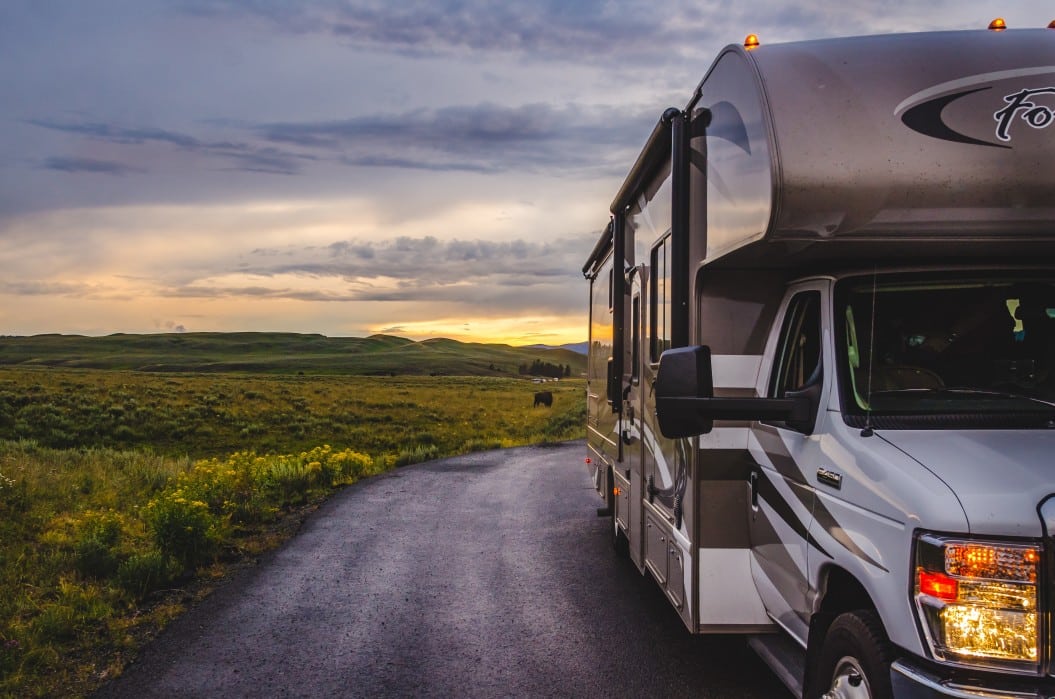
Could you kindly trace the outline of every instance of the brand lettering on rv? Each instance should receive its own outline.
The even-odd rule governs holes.
[[[905,126],[925,136],[957,143],[1009,149],[1014,135],[1027,126],[1035,130],[1045,129],[1055,123],[1055,86],[1051,81],[1055,66],[1045,65],[968,76],[929,87],[910,96],[895,108],[895,113]],[[1047,81],[1031,87],[1001,88],[1009,80],[1019,81],[1025,78]],[[990,132],[981,116],[988,110],[982,105],[987,102],[993,105],[992,117],[995,122],[994,132]]]
[[[1034,129],[1043,129],[1055,122],[1055,108],[1035,103],[1032,98],[1043,95],[1055,95],[1055,87],[1043,87],[1045,88],[1025,89],[1004,97],[1005,107],[994,113],[993,117],[997,121],[996,136],[1001,140],[1008,143],[1011,139],[1011,127],[1016,118],[1020,119]]]

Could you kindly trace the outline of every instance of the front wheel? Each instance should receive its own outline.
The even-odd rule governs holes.
[[[892,699],[890,668],[892,657],[891,647],[878,616],[872,610],[859,610],[841,614],[833,622],[825,635],[817,668],[816,681],[818,690],[811,694],[822,699]]]

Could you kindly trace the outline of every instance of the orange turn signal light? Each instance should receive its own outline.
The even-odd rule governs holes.
[[[617,497],[619,497],[622,493],[622,491],[620,487],[616,486],[614,487],[613,488],[613,494]]]
[[[753,33],[748,34],[744,41],[744,47],[749,50],[756,48],[761,44],[757,35]]]
[[[1008,28],[1004,19],[999,17],[992,20],[988,27],[989,30],[996,31],[1002,31]]]

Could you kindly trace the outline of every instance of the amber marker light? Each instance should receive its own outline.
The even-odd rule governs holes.
[[[918,589],[920,593],[939,599],[947,601],[956,600],[958,595],[958,584],[956,580],[940,573],[931,572],[920,568],[918,572],[919,579],[918,584]]]
[[[991,21],[988,27],[989,30],[996,31],[1002,31],[1008,28],[1004,19],[998,17]]]
[[[617,497],[619,497],[622,493],[622,491],[620,487],[616,486],[614,487],[613,488],[613,494]]]
[[[744,45],[745,49],[750,50],[757,48],[760,44],[759,38],[756,34],[752,33],[748,34],[744,41]]]

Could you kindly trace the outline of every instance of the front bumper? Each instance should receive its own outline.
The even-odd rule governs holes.
[[[1055,683],[1049,680],[1035,679],[993,674],[944,676],[931,669],[920,666],[907,659],[899,659],[892,664],[891,673],[893,696],[897,699],[932,699],[945,698],[968,699],[1055,699]]]

